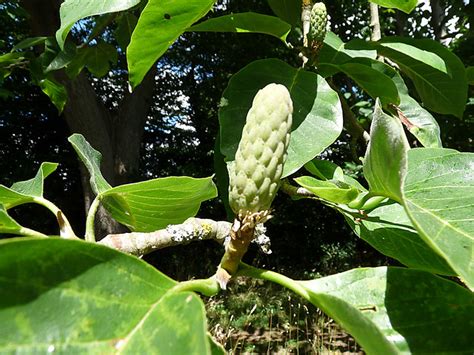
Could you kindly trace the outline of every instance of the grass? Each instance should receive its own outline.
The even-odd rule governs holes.
[[[209,320],[209,328],[215,339],[220,343],[231,353],[254,353],[265,354],[284,353],[305,354],[309,353],[318,354],[336,353],[355,354],[363,353],[361,349],[350,335],[345,332],[333,321],[312,305],[302,301],[299,297],[278,286],[253,279],[239,278],[232,284],[227,292],[209,299],[206,306]]]

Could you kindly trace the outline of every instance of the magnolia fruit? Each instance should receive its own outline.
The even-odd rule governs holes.
[[[258,92],[253,101],[252,106],[248,113],[240,142],[233,162],[229,164],[229,202],[232,209],[237,216],[243,216],[262,211],[268,210],[276,194],[283,171],[283,166],[287,156],[287,148],[289,143],[292,120],[293,104],[288,90],[285,86],[278,84],[269,84]]]
[[[325,4],[320,2],[314,4],[311,10],[310,21],[310,29],[308,34],[308,38],[310,42],[313,46],[319,44],[323,42],[326,35],[327,29],[327,12]]]

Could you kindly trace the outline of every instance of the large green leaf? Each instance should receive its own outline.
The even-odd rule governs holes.
[[[131,38],[130,44],[127,49],[127,55],[129,74],[129,79],[133,88],[139,85],[148,71],[156,61],[183,32],[195,22],[205,15],[211,8],[215,0],[189,0],[185,1],[163,0],[149,0],[140,17]]]
[[[211,354],[206,331],[206,322],[203,304],[196,295],[189,293],[176,293],[169,291],[176,283],[146,263],[138,259],[92,243],[52,238],[44,239],[21,238],[0,242],[0,287],[2,294],[0,301],[0,352],[7,353],[21,351],[27,353],[82,353],[95,354],[114,353]]]
[[[289,90],[293,103],[293,124],[287,160],[285,166],[283,176],[287,176],[297,170],[335,141],[341,132],[342,128],[342,111],[337,93],[333,91],[322,77],[302,69],[296,69],[277,59],[265,59],[253,62],[232,76],[222,98],[219,114],[221,129],[221,151],[225,156],[227,161],[233,160],[241,135],[247,113],[258,90],[271,83],[277,83],[285,85]]]
[[[208,200],[217,196],[217,190],[211,178],[167,177],[136,183],[118,186],[106,191],[101,194],[102,201],[114,218],[134,231],[149,232],[164,228],[170,224],[178,224],[195,215],[199,209],[201,202]]]
[[[126,10],[138,4],[141,0],[110,0],[106,1],[84,0],[66,0],[61,4],[60,11],[61,25],[56,34],[56,39],[61,49],[63,49],[65,40],[74,23],[81,19],[92,16],[113,12],[117,12]]]
[[[341,71],[354,80],[356,84],[365,91],[373,98],[379,98],[383,105],[392,104],[398,105],[400,101],[397,88],[392,80],[383,73],[375,69],[368,65],[359,62],[359,58],[354,60],[350,60],[340,65],[326,64],[320,64],[319,69],[323,71],[327,71],[329,66],[335,69],[330,71],[333,73]]]
[[[73,134],[67,139],[71,144],[82,161],[86,167],[90,175],[90,183],[93,190],[95,194],[99,194],[104,192],[112,188],[110,184],[106,181],[102,174],[100,169],[100,165],[102,157],[101,153],[94,149],[86,140],[81,134]]]
[[[424,39],[415,39],[395,37],[386,37],[378,44],[377,48],[380,54],[389,58],[398,64],[400,68],[413,82],[425,106],[430,109],[436,112],[446,114],[451,114],[462,117],[467,98],[467,80],[464,66],[458,57],[442,45],[432,40]]]
[[[472,338],[474,331],[474,297],[470,291],[452,282],[443,279],[426,272],[408,269],[380,267],[376,268],[356,269],[339,274],[310,281],[299,281],[298,284],[304,288],[310,301],[324,311],[346,329],[362,346],[368,354],[431,353],[472,353],[474,349]]]
[[[267,0],[268,4],[276,15],[283,20],[288,23],[294,26],[301,21],[301,7],[302,5],[300,0]]]
[[[35,197],[43,197],[43,191],[44,179],[57,169],[58,163],[43,162],[41,165],[37,173],[34,178],[28,180],[15,183],[9,188],[0,184],[0,204],[4,206],[7,209],[26,203],[32,202]]]
[[[324,77],[332,75],[338,72],[339,70],[338,66],[349,61],[354,58],[366,58],[375,60],[378,52],[364,41],[356,39],[350,41],[345,44],[337,35],[330,31],[329,30],[324,40],[324,45],[321,49],[318,56],[318,72]],[[336,66],[329,66],[324,64],[331,64]]]
[[[271,35],[285,42],[286,42],[286,38],[291,29],[291,26],[277,17],[250,12],[239,13],[213,18],[207,20],[189,28],[188,31],[201,32],[228,32],[251,33],[259,33]]]
[[[395,112],[400,118],[410,132],[426,147],[441,147],[440,129],[438,123],[430,113],[426,110],[414,99],[409,94],[408,89],[399,73],[387,65],[379,61],[372,61],[371,66],[378,71],[382,72],[394,82],[398,91],[400,99],[400,103]]]
[[[396,259],[402,263],[412,268],[423,270],[438,274],[447,275],[454,275],[456,274],[443,258],[434,251],[416,231],[404,210],[403,206],[397,203],[390,202],[381,205],[371,211],[366,216],[356,220],[352,215],[345,214],[346,220],[357,235],[367,242],[373,247],[383,254]]]
[[[430,247],[443,257],[469,287],[474,290],[474,213],[474,153],[460,153],[451,149],[419,148],[408,152],[408,170],[404,186],[404,204],[407,212],[414,226]]]
[[[414,10],[418,3],[418,0],[370,0],[370,1],[383,7],[390,8],[398,9],[408,14],[409,13]]]
[[[406,172],[406,156],[409,146],[402,125],[398,119],[384,113],[380,104],[379,100],[376,100],[370,132],[370,141],[365,155],[363,168],[365,177],[369,184],[370,192],[380,195],[388,197],[396,201],[401,202],[402,198],[402,185]]]

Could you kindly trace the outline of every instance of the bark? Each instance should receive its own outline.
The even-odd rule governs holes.
[[[441,40],[446,34],[445,28],[444,13],[444,9],[441,4],[440,0],[430,0],[431,10],[431,25],[433,29],[435,38],[437,41],[441,41]]]
[[[144,127],[151,103],[153,93],[155,70],[149,72],[143,82],[133,93],[126,95],[119,107],[118,113],[112,114],[100,100],[87,76],[83,71],[74,80],[70,80],[64,72],[58,72],[56,78],[67,88],[68,98],[63,114],[71,133],[81,133],[94,148],[100,151],[103,157],[101,168],[103,175],[112,186],[128,182],[130,177],[137,174],[139,163],[140,149]],[[59,14],[60,0],[22,0],[21,5],[31,16],[29,20],[32,36],[53,36],[60,25]],[[101,236],[113,233],[123,232],[124,228],[108,216],[104,209],[100,209],[96,218],[97,226],[96,235]],[[89,185],[89,174],[81,163],[80,171],[83,188],[86,213],[94,197]]]

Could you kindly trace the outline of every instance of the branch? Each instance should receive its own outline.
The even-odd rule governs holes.
[[[372,2],[369,4],[370,8],[370,26],[372,29],[371,37],[371,41],[375,42],[381,39],[381,29],[379,17],[378,5]]]
[[[148,233],[143,233],[137,232],[118,234],[109,234],[98,243],[123,252],[138,256],[142,256],[156,250],[176,245],[187,244],[193,241],[213,239],[221,243],[230,235],[231,223],[224,221],[216,221],[209,219],[189,218],[184,223],[177,225],[170,225],[164,229]]]
[[[316,196],[311,192],[310,191],[303,187],[297,187],[290,184],[287,179],[283,179],[280,187],[281,191],[291,196],[306,198],[315,198]]]

